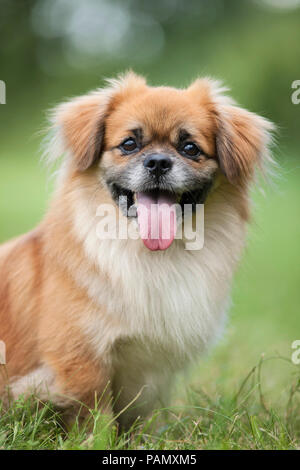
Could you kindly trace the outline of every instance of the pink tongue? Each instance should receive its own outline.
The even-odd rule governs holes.
[[[172,195],[161,193],[150,193],[137,193],[137,200],[138,206],[137,210],[139,227],[141,237],[146,247],[151,250],[166,250],[172,243],[176,233],[176,212],[174,204],[176,203],[176,199]]]

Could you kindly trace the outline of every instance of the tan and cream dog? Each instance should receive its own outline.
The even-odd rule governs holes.
[[[216,340],[224,324],[233,274],[243,249],[248,215],[248,193],[256,166],[269,159],[268,148],[272,126],[268,121],[236,106],[211,79],[196,80],[189,88],[149,87],[142,77],[129,73],[119,79],[109,81],[107,87],[70,101],[58,107],[53,114],[49,153],[52,161],[64,154],[53,201],[43,221],[34,231],[0,246],[0,339],[6,344],[6,366],[0,366],[0,396],[16,397],[33,392],[43,399],[49,398],[60,407],[71,410],[79,403],[94,406],[95,397],[112,396],[113,412],[118,413],[133,400],[134,404],[118,418],[125,426],[166,400],[174,372],[181,370]],[[118,205],[125,200],[127,204],[118,215],[120,224],[128,224],[128,209],[137,206],[137,221],[133,221],[141,230],[149,219],[147,211],[150,206],[168,208],[150,222],[159,231],[169,217],[168,209],[174,202],[179,205],[205,203],[204,245],[201,250],[185,250],[184,241],[171,232],[168,237],[102,238],[97,235],[97,208],[103,204]],[[138,205],[146,207],[143,215]]]

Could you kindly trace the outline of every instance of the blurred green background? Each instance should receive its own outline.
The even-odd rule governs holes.
[[[300,258],[299,254],[300,224],[299,216],[300,186],[299,142],[300,105],[291,103],[292,83],[300,77],[300,0],[188,0],[72,0],[0,0],[0,79],[6,82],[6,105],[0,105],[0,242],[30,229],[39,221],[45,209],[53,186],[39,160],[40,131],[45,127],[46,110],[68,97],[85,92],[102,84],[104,79],[130,68],[147,76],[150,83],[184,86],[199,75],[208,75],[221,79],[231,88],[233,96],[241,105],[270,119],[278,125],[279,131],[274,154],[281,168],[274,184],[261,191],[254,191],[254,212],[249,234],[249,243],[234,285],[232,310],[228,330],[223,341],[194,373],[193,379],[211,390],[219,384],[223,387],[237,387],[253,365],[257,363],[262,353],[269,357],[279,354],[291,359],[291,342],[300,338]],[[268,361],[265,389],[279,405],[290,384],[290,376],[300,369],[289,361]]]

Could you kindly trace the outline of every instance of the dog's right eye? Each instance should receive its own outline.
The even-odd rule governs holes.
[[[121,146],[120,144],[120,149],[125,153],[129,153],[135,151],[137,148],[138,147],[136,142],[133,138],[129,138],[122,142]]]

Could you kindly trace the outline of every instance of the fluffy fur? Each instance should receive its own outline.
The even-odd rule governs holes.
[[[59,106],[52,115],[51,137],[48,152],[51,161],[65,154],[52,203],[43,221],[34,231],[0,247],[0,339],[6,343],[7,365],[0,367],[0,397],[7,399],[34,392],[44,399],[49,398],[62,408],[76,411],[79,402],[93,407],[96,393],[106,413],[112,407],[117,414],[133,400],[134,404],[118,418],[126,427],[138,416],[144,416],[158,403],[166,400],[174,372],[179,371],[206,350],[220,335],[226,317],[232,277],[244,245],[246,224],[249,212],[248,193],[256,166],[269,159],[268,148],[272,126],[268,121],[236,106],[217,83],[209,79],[197,80],[188,89],[180,90],[164,87],[152,88],[147,86],[144,79],[129,72],[126,76],[108,82],[107,87]],[[128,129],[141,126],[150,149],[167,149],[178,164],[174,178],[179,186],[184,171],[213,182],[205,203],[205,237],[203,250],[185,251],[183,240],[177,240],[165,251],[152,252],[145,247],[141,240],[108,239],[100,240],[97,236],[97,208],[100,204],[113,203],[108,181],[118,177],[131,164],[127,177],[131,189],[141,175],[137,167],[141,152],[130,162],[116,148],[125,136]],[[185,160],[171,149],[171,142],[175,139],[178,126],[184,126],[196,139],[206,156],[197,161]],[[127,225],[128,219],[120,213],[120,223]]]

